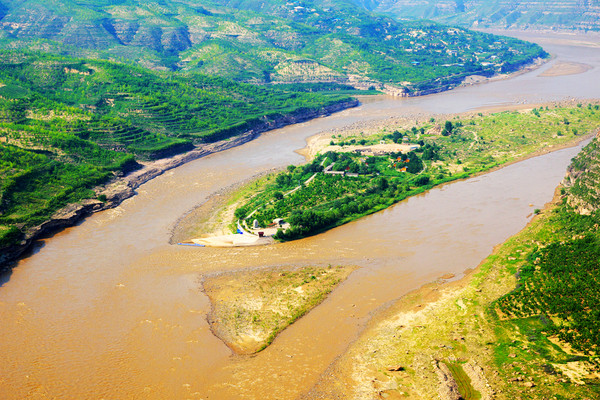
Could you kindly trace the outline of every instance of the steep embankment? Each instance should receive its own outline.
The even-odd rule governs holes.
[[[5,1],[4,13],[0,13],[0,46],[35,48],[40,50],[89,58],[128,60],[153,69],[168,69],[222,76],[239,81],[256,83],[307,82],[339,82],[365,89],[372,86],[394,93],[408,93],[455,85],[468,76],[511,72],[546,54],[539,46],[511,38],[489,35],[460,28],[443,26],[429,21],[404,23],[369,11],[344,0],[335,0],[325,3],[307,0],[302,3],[258,0],[213,2],[207,0],[190,3],[174,0],[162,1],[160,5],[133,0],[103,3],[97,2],[27,0],[23,1]]]
[[[600,206],[600,144],[598,138],[589,145],[574,159],[572,164],[569,168],[563,184],[568,190],[567,202],[581,214],[589,215],[594,213]]]
[[[511,1],[495,0],[475,0],[471,1],[453,0],[429,0],[418,2],[403,0],[375,0],[371,6],[373,10],[400,18],[427,18],[450,24],[458,24],[463,26],[510,29],[539,29],[580,30],[584,31],[593,30],[600,31],[600,2],[596,0],[581,1],[575,0],[550,1],[528,0]]]

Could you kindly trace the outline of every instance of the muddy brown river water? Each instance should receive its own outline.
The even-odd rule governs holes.
[[[520,162],[489,174],[437,188],[378,213],[314,237],[275,246],[228,249],[169,246],[170,232],[180,217],[216,191],[264,171],[304,160],[294,151],[304,147],[306,138],[325,130],[389,116],[422,116],[441,113],[455,113],[499,106],[597,97],[600,93],[600,48],[593,37],[587,43],[530,37],[541,42],[557,58],[537,70],[515,78],[414,99],[368,98],[360,108],[268,133],[240,147],[200,159],[168,172],[142,186],[137,195],[113,210],[99,213],[43,242],[8,275],[2,278],[0,290],[0,399],[294,399],[308,391],[334,359],[341,354],[377,310],[411,290],[451,272],[459,276],[468,268],[473,268],[501,242],[524,227],[534,210],[550,200],[578,146]],[[205,318],[210,306],[199,285],[204,274],[234,269],[305,264],[352,264],[360,266],[325,302],[282,333],[269,348],[253,357],[235,357],[210,331]],[[593,68],[577,75],[538,76],[558,61],[588,64]]]

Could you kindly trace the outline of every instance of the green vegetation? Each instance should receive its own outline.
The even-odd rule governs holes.
[[[594,209],[586,209],[589,215],[581,215],[570,204],[579,205],[575,185],[600,191],[600,184],[586,168],[596,169],[600,163],[600,142],[598,137],[575,158],[570,170],[569,186],[563,188],[561,197],[532,220],[527,227],[494,250],[473,273],[461,280],[447,283],[439,280],[406,295],[387,311],[387,316],[364,333],[368,340],[358,341],[351,350],[351,368],[344,371],[344,375],[352,373],[364,398],[366,387],[375,396],[384,388],[389,388],[390,399],[394,395],[412,398],[436,398],[442,384],[432,365],[432,359],[445,363],[450,369],[464,399],[478,391],[482,398],[515,399],[600,399],[600,362],[596,348],[600,321],[597,316],[598,281],[600,216],[597,202]],[[574,166],[586,166],[584,171]]]
[[[598,139],[596,139],[575,158],[570,171],[578,177],[563,193],[562,200],[558,206],[544,213],[536,224],[521,234],[518,243],[512,243],[508,249],[513,255],[517,251],[521,254],[506,266],[508,271],[517,275],[516,287],[490,305],[488,315],[495,325],[495,330],[498,342],[494,352],[498,369],[505,376],[520,374],[533,374],[538,380],[547,376],[563,376],[552,393],[542,388],[539,394],[556,395],[559,399],[593,397],[600,395],[598,373],[600,367],[597,356],[600,342],[597,310],[600,250],[600,236],[598,232],[600,217],[596,208],[586,215],[579,214],[569,203],[577,204],[579,192],[576,188],[586,187],[600,190],[600,185],[582,170],[576,168],[584,165],[598,168]]]
[[[597,229],[600,222],[600,216],[597,211],[598,203],[593,203],[593,209],[585,208],[587,216],[579,214],[570,204],[580,205],[582,196],[587,202],[589,192],[599,193],[600,189],[599,181],[595,172],[598,168],[600,146],[597,139],[590,144],[572,161],[571,172],[577,177],[572,185],[564,191],[567,201],[559,207],[546,219],[543,232],[538,234],[537,246],[531,249],[526,263],[520,266],[518,273],[519,279],[517,288],[497,301],[497,308],[504,316],[520,323],[532,326],[537,335],[555,336],[575,349],[586,354],[597,354],[600,344],[597,304],[598,300],[598,284],[600,280],[600,237]]]
[[[48,129],[38,126],[29,126],[0,123],[0,136],[12,139],[16,137],[31,144],[29,149],[24,149],[14,145],[0,142],[0,246],[4,247],[16,243],[21,240],[26,229],[46,221],[54,212],[70,203],[75,203],[85,198],[95,198],[93,188],[109,179],[116,172],[127,172],[139,166],[131,155],[100,148],[97,144],[64,133],[58,129]]]
[[[276,218],[282,218],[291,224],[290,228],[278,232],[275,238],[289,240],[315,234],[385,208],[408,197],[445,182],[466,177],[506,163],[555,145],[564,144],[577,138],[576,132],[590,132],[600,126],[600,111],[591,107],[542,109],[520,112],[505,112],[485,116],[479,115],[445,122],[442,127],[434,122],[405,131],[382,132],[369,137],[359,136],[332,139],[333,149],[317,155],[310,164],[291,168],[269,180],[235,212],[236,218],[251,220],[257,219],[261,226],[266,227]],[[371,152],[376,152],[378,144],[383,141],[393,149],[377,155],[368,155],[367,150],[372,145]]]
[[[596,325],[599,319],[597,307],[599,296],[598,285],[600,281],[600,241],[589,234],[582,238],[558,243],[553,241],[544,248],[532,253],[530,263],[520,268],[519,287],[498,302],[499,310],[508,315],[523,318],[542,315],[547,317],[539,319],[546,325],[543,329],[549,335],[557,335],[560,340],[570,343],[577,350],[596,353],[600,345],[600,331]],[[558,319],[558,323],[553,322],[552,318]]]
[[[349,99],[338,94],[326,95],[286,91],[235,83],[221,78],[196,75],[185,77],[173,74],[167,75],[111,62],[84,60],[29,52],[3,51],[0,59],[0,246],[18,243],[28,229],[49,219],[54,212],[68,204],[96,196],[92,189],[119,174],[124,174],[139,166],[135,160],[150,160],[169,156],[191,150],[195,144],[225,139],[248,130],[265,126],[285,116],[301,115]]]
[[[474,389],[471,383],[471,380],[462,367],[462,363],[456,362],[445,362],[452,374],[452,375],[456,382],[461,395],[464,400],[477,400],[481,399],[481,395],[478,391]]]
[[[364,87],[372,84],[378,87],[383,83],[404,87],[410,92],[444,88],[460,83],[466,76],[475,74],[488,76],[498,72],[510,72],[546,54],[539,46],[514,39],[440,25],[432,22],[400,22],[368,11],[348,1],[334,0],[325,3],[312,0],[283,2],[274,0],[218,1],[205,0],[192,2],[172,0],[150,3],[134,0],[121,0],[117,2],[86,2],[66,0],[59,4],[51,0],[26,0],[18,2],[7,1],[2,20],[3,34],[0,43],[5,48],[33,48],[54,53],[131,62],[157,69],[167,69],[222,76],[244,82],[265,83],[279,83],[350,82],[350,76]]]
[[[227,138],[258,125],[292,113],[321,108],[347,98],[338,95],[324,96],[318,94],[289,92],[233,82],[220,78],[201,75],[183,76],[151,72],[144,69],[104,61],[79,60],[36,53],[4,52],[0,58],[0,81],[6,85],[0,89],[0,95],[21,103],[9,102],[4,113],[12,122],[17,122],[30,110],[35,114],[52,115],[59,111],[67,114],[62,119],[62,124],[77,135],[108,146],[123,147],[130,152],[154,158],[162,153],[180,152],[189,148],[190,141],[213,141]],[[21,114],[11,111],[10,107],[19,109]]]

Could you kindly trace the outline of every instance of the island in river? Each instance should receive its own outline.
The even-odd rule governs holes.
[[[343,135],[330,134],[315,138],[311,150],[314,154],[309,164],[301,166],[289,166],[286,171],[263,177],[242,189],[243,193],[237,193],[237,207],[232,216],[230,203],[224,222],[234,229],[231,236],[192,238],[193,243],[220,246],[271,244],[263,236],[271,236],[279,240],[292,240],[316,234],[386,208],[406,198],[447,182],[468,177],[551,148],[571,143],[595,132],[600,124],[600,105],[574,103],[569,106],[549,106],[488,114],[480,113],[429,120],[416,126],[386,125],[377,132],[347,132]]]

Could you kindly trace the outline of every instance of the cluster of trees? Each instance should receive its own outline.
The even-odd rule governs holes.
[[[269,225],[274,218],[283,218],[292,224],[290,229],[278,232],[277,238],[289,240],[310,235],[370,213],[380,210],[404,198],[414,190],[432,183],[429,175],[423,174],[415,175],[423,169],[423,162],[414,151],[408,154],[399,153],[398,157],[404,157],[413,172],[404,173],[393,167],[389,156],[363,157],[349,153],[328,152],[316,157],[312,162],[301,167],[292,167],[276,176],[263,193],[259,194],[235,212],[236,218],[244,219],[250,211],[257,210],[251,217],[257,219],[261,226]],[[346,177],[339,175],[319,174],[308,184],[303,184],[313,173],[322,171],[323,166],[334,164],[334,170],[360,173],[359,176]],[[296,187],[300,188],[285,196],[283,194]]]
[[[600,347],[600,331],[599,327],[600,315],[597,305],[600,300],[600,293],[597,288],[600,283],[600,241],[592,235],[566,242],[552,243],[545,248],[532,254],[530,262],[520,270],[518,288],[498,301],[498,306],[503,312],[520,318],[541,315],[552,317],[560,322],[555,324],[550,322],[553,318],[546,318],[548,325],[545,329],[549,335],[557,334],[560,339],[570,344],[577,350],[588,352],[596,352]]]

